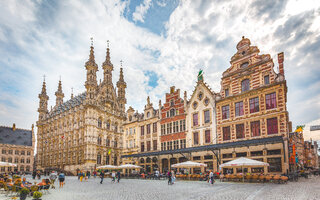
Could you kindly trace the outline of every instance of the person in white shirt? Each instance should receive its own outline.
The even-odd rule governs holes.
[[[116,174],[115,171],[112,171],[112,182],[115,182],[115,178]]]
[[[211,185],[212,184],[214,183],[214,175],[212,171],[210,171],[209,177]]]

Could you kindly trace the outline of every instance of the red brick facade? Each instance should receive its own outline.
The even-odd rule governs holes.
[[[185,127],[185,122],[186,116],[184,106],[184,102],[182,98],[180,96],[180,91],[178,88],[176,91],[174,86],[173,85],[170,89],[170,93],[166,93],[166,100],[162,108],[161,109],[161,119],[160,123],[161,127],[162,130],[164,125],[166,130],[161,132],[161,142],[166,142],[176,140],[185,139],[186,137],[185,129],[181,128],[180,129],[180,125],[182,127],[182,122],[184,119],[184,127]],[[173,131],[173,122],[178,122],[178,131]],[[169,124],[172,126],[168,128]],[[169,131],[167,130],[172,129]]]

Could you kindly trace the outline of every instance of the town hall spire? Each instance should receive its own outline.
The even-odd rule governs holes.
[[[62,91],[62,87],[61,78],[60,78],[57,91],[55,92],[56,98],[56,107],[61,105],[63,103],[64,93]]]
[[[87,92],[86,99],[91,99],[91,100],[95,98],[95,96],[97,88],[97,80],[96,73],[98,70],[98,66],[95,61],[94,52],[93,42],[93,38],[91,38],[91,44],[90,49],[89,60],[85,63],[85,67],[87,71],[85,86]]]
[[[120,107],[121,111],[125,112],[125,108],[126,100],[125,94],[126,82],[124,80],[123,70],[122,66],[122,62],[121,60],[121,64],[119,80],[117,83],[118,93],[118,102],[120,103]]]
[[[38,97],[39,97],[40,100],[39,105],[38,111],[39,113],[39,120],[42,120],[45,116],[46,113],[48,113],[48,102],[49,98],[46,92],[46,88],[45,75],[44,76],[43,84],[42,86],[42,90]]]

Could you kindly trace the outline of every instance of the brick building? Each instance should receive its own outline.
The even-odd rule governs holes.
[[[273,60],[269,54],[259,55],[259,49],[255,46],[251,46],[250,40],[243,37],[241,41],[237,44],[237,51],[232,57],[230,62],[231,66],[223,73],[221,84],[221,97],[217,99],[216,103],[217,115],[217,127],[218,143],[223,144],[230,144],[229,148],[225,147],[221,148],[221,163],[225,163],[238,157],[246,157],[270,163],[269,172],[274,173],[282,173],[287,172],[288,168],[288,129],[289,125],[288,114],[286,106],[287,96],[287,88],[284,72],[283,62],[284,58],[283,53],[278,53],[279,73],[275,73]],[[263,171],[262,168],[247,169],[253,172],[258,172]],[[264,172],[268,168],[265,167]]]

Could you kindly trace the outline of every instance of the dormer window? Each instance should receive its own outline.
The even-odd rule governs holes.
[[[242,63],[240,67],[242,69],[248,67],[249,63],[250,62],[244,62],[246,63]]]
[[[171,100],[170,102],[170,106],[174,106],[174,100]]]
[[[170,112],[170,117],[176,116],[175,115],[175,109],[171,109]]]
[[[147,112],[147,116],[149,119],[150,115],[150,112]]]
[[[229,95],[229,89],[225,89],[225,97],[228,97]]]

